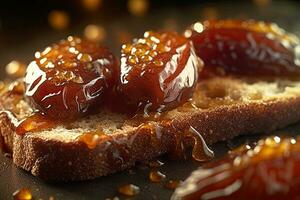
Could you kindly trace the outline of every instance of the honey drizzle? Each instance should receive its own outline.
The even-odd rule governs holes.
[[[194,140],[194,144],[192,152],[192,156],[194,160],[201,162],[211,160],[214,156],[213,152],[207,145],[205,141],[199,132],[194,128],[191,125],[188,133],[183,135],[181,134],[176,134],[176,143],[175,147],[171,153],[172,158],[180,158],[185,157],[185,148],[183,143],[184,137],[192,137]],[[48,129],[58,126],[56,125],[62,122],[55,121],[44,116],[41,114],[37,113],[33,115],[18,123],[16,127],[16,134],[22,135],[28,132],[34,132]],[[92,149],[96,147],[96,146],[106,134],[100,131],[91,131],[84,134],[78,137],[78,141],[82,141],[86,144],[88,148]],[[155,146],[159,145],[162,134],[160,125],[154,124],[145,124],[140,126],[140,129],[149,129],[151,136],[151,145]],[[148,164],[152,167],[163,165],[159,160]],[[131,138],[133,141],[129,142],[132,144],[134,141],[135,137]]]
[[[33,199],[31,191],[27,188],[24,188],[20,189],[14,192],[13,195],[13,199],[16,200],[31,200]]]
[[[133,196],[137,195],[140,191],[140,188],[137,186],[133,184],[125,184],[127,185],[123,185],[118,188],[118,192],[123,195],[129,196]]]
[[[153,183],[157,183],[163,181],[166,177],[166,175],[161,172],[157,170],[151,170],[149,174],[149,177],[150,181],[155,182]]]
[[[100,131],[90,131],[92,132],[87,132],[83,134],[78,137],[78,141],[81,141],[85,143],[89,149],[94,149],[97,145],[98,143],[99,145],[100,140],[104,138],[107,135],[104,132]]]
[[[16,133],[19,135],[23,135],[28,132],[36,132],[38,131],[50,129],[57,126],[59,124],[61,124],[61,122],[47,118],[47,117],[39,113],[36,113],[20,121],[16,127]]]
[[[194,127],[190,126],[189,132],[192,134],[193,134],[193,139],[195,140],[192,152],[192,156],[194,160],[201,162],[207,161],[213,159],[214,157],[214,153],[207,145],[205,141],[201,135]]]
[[[175,133],[175,137],[176,143],[173,153],[177,156],[173,156],[176,158],[185,157],[184,150],[185,152],[183,141],[185,137],[191,137],[195,140],[192,155],[193,158],[198,161],[205,161],[210,160],[213,156],[213,152],[209,149],[204,140],[202,136],[191,126],[188,133],[180,134]],[[64,124],[64,123],[50,119],[40,113],[36,113],[31,116],[21,121],[16,120],[12,120],[13,124],[15,125],[17,134],[22,135],[28,132],[35,132],[48,129],[55,127],[59,124]],[[161,121],[161,117],[154,117],[155,121],[149,123],[145,123],[139,126],[139,129],[147,129],[150,131],[151,139],[151,145],[154,147],[159,146],[163,132],[163,125],[172,125],[170,120]],[[91,149],[95,148],[96,146],[105,134],[101,132],[96,131],[94,132],[88,132],[79,137],[78,136],[78,140],[83,142]],[[19,81],[10,87],[10,93],[15,93],[19,94],[23,90]],[[136,134],[134,137],[130,137],[130,144],[133,144]],[[139,122],[141,117],[137,117],[137,119],[134,118],[136,122]],[[173,126],[174,132],[178,132],[174,127]],[[159,124],[158,120],[161,122]],[[143,120],[147,120],[147,118]],[[155,163],[159,165],[159,163]]]
[[[185,146],[184,142],[186,138],[191,138],[194,140],[194,144],[192,150],[192,157],[195,161],[202,162],[208,161],[214,158],[214,152],[209,148],[201,134],[197,131],[194,127],[190,126],[189,129],[184,131],[180,132],[174,127],[173,127],[175,134],[175,146],[171,152],[170,153],[170,157],[173,159],[179,159],[181,158],[186,159],[185,150]]]
[[[150,161],[148,164],[150,168],[157,168],[165,164],[159,160],[153,160],[155,161]]]

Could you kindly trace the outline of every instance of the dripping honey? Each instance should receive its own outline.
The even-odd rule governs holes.
[[[31,191],[27,188],[23,188],[19,190],[18,190],[13,193],[13,199],[16,200],[31,200],[33,199]]]
[[[157,170],[151,170],[149,174],[149,178],[151,182],[153,182],[157,183],[163,181],[166,177],[166,175],[161,172]]]
[[[138,194],[140,192],[140,188],[137,186],[133,184],[128,184],[121,186],[118,188],[118,192],[123,195],[130,196],[134,196]]]

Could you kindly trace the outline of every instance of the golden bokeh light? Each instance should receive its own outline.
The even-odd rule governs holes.
[[[102,1],[103,0],[81,0],[82,5],[86,10],[93,11],[97,10],[101,5]]]
[[[143,16],[147,13],[149,6],[149,1],[147,0],[128,0],[128,9],[131,14],[135,16]]]
[[[50,12],[48,16],[48,21],[51,27],[58,30],[62,30],[67,28],[70,22],[70,18],[68,14],[64,11],[56,10],[54,10]]]
[[[25,74],[26,69],[26,65],[24,63],[14,60],[12,61],[11,62],[7,64],[5,69],[7,74],[12,77],[16,78],[23,77]]]
[[[201,33],[204,29],[204,27],[202,23],[200,22],[195,22],[197,23],[193,24],[193,28],[196,32]]]
[[[192,33],[193,32],[189,29],[188,29],[184,32],[184,36],[187,38],[191,37]]]
[[[98,25],[91,24],[87,26],[86,26],[84,30],[84,35],[88,40],[96,42],[100,42],[104,40],[106,36],[106,31],[102,26]]]

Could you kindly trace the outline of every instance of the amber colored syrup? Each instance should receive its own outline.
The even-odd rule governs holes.
[[[161,172],[157,170],[151,170],[149,174],[149,177],[150,181],[157,183],[163,181],[166,177],[166,175]]]
[[[133,184],[128,184],[121,186],[118,188],[118,192],[123,195],[130,196],[134,196],[138,194],[140,192],[140,188],[137,186]]]
[[[148,164],[150,168],[157,168],[165,164],[159,160],[153,160],[155,161],[150,161]]]
[[[16,128],[16,133],[19,135],[23,135],[28,132],[35,132],[44,130],[49,129],[55,127],[59,124],[61,124],[61,122],[50,119],[47,117],[39,113],[36,113],[31,116],[26,118],[27,119],[22,120]]]
[[[27,188],[23,188],[19,190],[18,190],[13,193],[13,199],[16,200],[31,200],[33,199],[31,191]]]
[[[185,159],[186,158],[185,151],[185,146],[184,142],[187,138],[191,138],[194,140],[194,144],[192,150],[192,157],[195,161],[204,162],[208,161],[214,158],[214,152],[209,148],[201,134],[193,127],[191,125],[188,130],[186,130],[179,132],[175,130],[174,129],[175,137],[175,146],[171,152],[170,153],[170,157],[173,159],[183,158]]]
[[[104,132],[100,131],[95,131],[93,132],[88,132],[83,134],[78,137],[78,141],[80,141],[84,142],[87,146],[88,148],[93,149],[94,149],[101,139],[102,138],[106,136],[106,134]]]
[[[214,153],[207,145],[205,141],[201,135],[196,129],[191,126],[189,132],[195,141],[194,144],[192,152],[192,156],[194,160],[201,162],[208,161],[214,158]]]

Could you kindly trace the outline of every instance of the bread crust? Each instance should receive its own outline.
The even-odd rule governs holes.
[[[199,109],[184,115],[175,118],[167,123],[160,121],[156,122],[155,127],[159,127],[159,133],[151,129],[147,126],[140,126],[130,130],[126,130],[113,134],[99,142],[96,147],[91,149],[84,143],[77,140],[66,142],[53,139],[46,140],[33,133],[20,136],[16,134],[7,114],[3,112],[0,116],[0,143],[5,143],[6,147],[13,151],[13,160],[16,165],[30,172],[34,175],[46,180],[75,181],[92,179],[132,167],[137,162],[150,160],[162,154],[172,151],[178,139],[178,133],[183,132],[191,126],[198,130],[208,144],[212,144],[221,141],[230,139],[238,135],[259,133],[272,131],[294,123],[300,120],[300,96],[292,96],[294,97],[281,98],[274,100],[226,105],[203,110]],[[184,138],[182,142],[187,146],[192,146],[192,141],[188,138]]]

